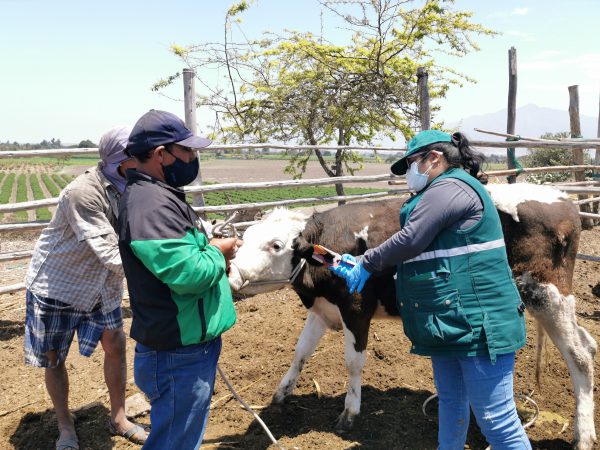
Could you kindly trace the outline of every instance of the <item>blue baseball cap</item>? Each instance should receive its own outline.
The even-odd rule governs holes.
[[[394,163],[391,167],[391,172],[397,175],[404,175],[408,169],[408,164],[407,159],[421,152],[423,148],[431,144],[439,142],[452,142],[452,138],[450,134],[437,130],[424,130],[419,133],[408,142],[408,147],[407,151],[402,158]]]
[[[145,153],[159,146],[173,143],[192,148],[205,148],[213,142],[209,139],[196,136],[185,126],[183,121],[175,115],[169,112],[152,109],[141,117],[134,126],[129,136],[127,146],[125,150],[129,155],[133,156]]]

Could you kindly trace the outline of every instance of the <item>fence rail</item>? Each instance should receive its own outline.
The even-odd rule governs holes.
[[[328,150],[332,151],[341,150],[375,151],[390,152],[405,152],[407,147],[352,146],[318,145],[291,145],[266,143],[250,144],[222,144],[214,143],[209,147],[198,151],[206,152],[218,150],[266,149],[281,150]],[[471,145],[475,147],[500,148],[552,148],[587,149],[600,148],[600,139],[541,140],[535,139],[522,139],[515,141],[498,141],[470,140]],[[98,155],[98,148],[79,148],[77,149],[49,149],[27,150],[6,150],[0,151],[0,159],[54,156]]]
[[[388,185],[405,185],[405,178],[388,174],[369,176],[350,176],[313,179],[241,183],[227,183],[188,187],[184,189],[186,193],[202,193],[222,191],[281,188],[282,187],[318,186],[342,183],[387,182]],[[372,193],[341,196],[327,196],[257,203],[194,207],[197,212],[225,213],[242,209],[260,209],[291,205],[309,204],[370,199],[409,192],[407,188],[401,188]],[[36,150],[21,152],[0,152],[0,158],[12,157],[43,156],[71,154],[97,154],[97,149],[73,149],[68,151],[50,150]],[[53,206],[58,203],[58,198],[47,198],[47,199],[0,205],[0,213],[5,213]],[[595,182],[582,182],[554,185],[558,189],[573,194],[600,194],[600,187],[594,186]],[[576,172],[586,170],[600,170],[600,166],[580,165],[576,166],[556,166],[536,168],[524,168],[521,173],[554,172]],[[46,227],[49,222],[25,222],[23,223],[0,224],[0,234],[6,232],[38,231]],[[30,250],[14,252],[0,253],[0,262],[12,261],[30,258],[33,252]],[[522,147],[527,145],[515,145],[521,143],[537,147],[546,146],[537,141],[514,141],[509,143],[505,142],[495,142],[493,147]],[[0,287],[0,295],[21,291],[25,288],[23,282]],[[253,148],[288,148],[303,149],[316,148],[325,149],[330,147],[263,145],[254,144]],[[564,148],[581,148],[583,141],[572,142],[558,141],[549,141],[552,146],[560,146]],[[501,176],[517,174],[517,170],[498,170],[488,172],[488,176]],[[591,203],[600,201],[600,195],[589,199],[574,201],[578,205]],[[577,258],[589,261],[600,262],[600,257],[578,254]],[[215,149],[249,148],[248,144],[231,146],[214,146]],[[580,213],[581,217],[600,219],[600,214]],[[235,225],[241,229],[256,222],[243,222]],[[584,148],[592,147],[592,142],[587,141]],[[473,145],[481,145],[482,141],[473,141]],[[596,141],[593,146],[600,147],[600,143]],[[372,147],[361,147],[360,149],[376,149]],[[392,150],[378,147],[377,150]],[[486,146],[492,142],[485,142]],[[398,151],[404,149],[392,149]]]

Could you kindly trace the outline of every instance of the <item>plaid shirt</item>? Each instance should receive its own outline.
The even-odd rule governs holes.
[[[124,277],[116,232],[119,194],[98,168],[88,170],[73,181],[61,192],[57,209],[48,227],[43,230],[37,242],[25,280],[26,287],[36,295],[61,301],[70,305],[76,309],[89,312],[101,301],[102,313],[109,313],[121,304]]]

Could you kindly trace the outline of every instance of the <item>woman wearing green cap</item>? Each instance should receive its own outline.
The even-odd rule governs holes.
[[[439,398],[439,425],[438,438],[440,450],[462,449],[465,444],[471,408],[481,430],[494,450],[507,449],[532,449],[518,416],[513,396],[513,374],[516,350],[525,345],[524,306],[517,291],[508,262],[499,216],[489,195],[478,178],[484,157],[471,149],[465,136],[460,133],[449,134],[436,130],[427,130],[416,135],[408,144],[408,152],[390,168],[393,173],[406,176],[408,186],[414,193],[404,204],[400,212],[401,230],[378,247],[368,250],[359,261],[350,255],[343,255],[343,261],[354,260],[355,266],[341,264],[331,269],[338,275],[345,278],[351,292],[360,292],[370,275],[391,266],[397,266],[396,295],[405,333],[412,343],[410,352],[431,357],[436,388]]]

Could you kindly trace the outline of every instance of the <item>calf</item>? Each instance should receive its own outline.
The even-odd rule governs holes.
[[[297,344],[293,362],[274,395],[274,402],[281,402],[292,393],[304,364],[313,352],[327,329],[343,329],[345,340],[345,357],[349,379],[344,410],[338,420],[338,429],[349,429],[360,410],[362,369],[365,363],[367,339],[371,319],[375,317],[400,316],[395,303],[394,268],[371,277],[360,294],[349,295],[344,282],[311,258],[314,244],[319,243],[340,253],[361,254],[367,249],[377,246],[399,230],[398,214],[403,200],[398,199],[344,205],[309,217],[286,209],[276,209],[260,223],[247,229],[244,235],[244,242],[231,266],[230,282],[232,290],[251,295],[280,288],[290,282],[309,312],[305,325]],[[593,417],[593,359],[597,345],[589,333],[577,324],[575,313],[575,299],[571,293],[573,270],[580,232],[580,221],[576,207],[559,191],[547,187],[516,185],[491,185],[489,189],[501,218],[509,261],[522,297],[530,312],[538,321],[541,337],[544,329],[559,349],[569,368],[577,401],[574,429],[574,436],[578,449],[590,449],[596,438]],[[538,356],[542,350],[538,343]]]

